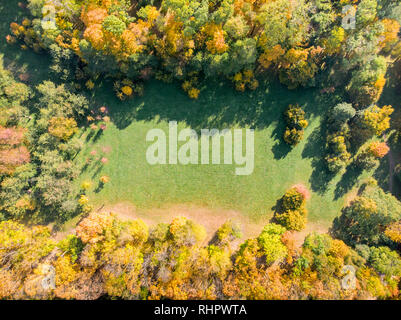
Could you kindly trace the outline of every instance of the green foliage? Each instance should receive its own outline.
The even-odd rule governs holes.
[[[377,18],[384,19],[388,14],[390,4],[378,6],[375,0],[362,0],[359,6],[357,17],[358,30],[350,34],[351,40],[346,39],[348,35],[340,25],[341,17],[340,6],[325,0],[299,0],[292,4],[284,0],[250,3],[237,3],[232,0],[217,1],[197,1],[165,0],[156,3],[140,3],[134,7],[125,1],[119,1],[111,5],[103,0],[89,6],[89,1],[70,1],[67,12],[56,13],[58,23],[50,29],[43,29],[38,20],[44,17],[41,11],[46,1],[30,0],[28,7],[36,19],[22,30],[16,25],[12,26],[13,35],[32,47],[51,49],[55,54],[55,69],[66,78],[64,62],[77,64],[66,56],[73,52],[84,64],[83,73],[95,75],[106,73],[113,76],[122,72],[124,76],[138,81],[146,70],[153,69],[181,80],[194,71],[200,72],[205,78],[219,76],[231,77],[247,68],[255,73],[260,71],[259,61],[263,60],[269,63],[261,63],[264,69],[271,67],[277,69],[280,81],[290,88],[315,85],[314,77],[323,67],[322,60],[333,55],[341,56],[342,51],[350,50],[345,59],[356,56],[357,46],[350,46],[346,41],[362,44],[361,35],[374,45],[378,45],[367,35],[374,33],[379,37]],[[268,55],[272,49],[280,47],[282,54],[272,57]],[[68,50],[62,53],[49,48],[55,44]],[[83,18],[84,26],[76,24],[77,17]]]
[[[329,115],[329,122],[331,131],[336,131],[340,128],[356,115],[356,111],[353,107],[352,104],[346,103],[340,103],[335,106],[331,111]]]
[[[298,209],[305,204],[305,200],[306,200],[303,195],[299,192],[298,192],[296,188],[290,188],[284,195],[282,199],[282,205],[284,210],[294,210]]]
[[[359,244],[376,245],[381,245],[389,243],[388,239],[384,234],[385,227],[401,218],[401,206],[397,199],[376,186],[367,186],[358,197],[342,210],[342,215],[334,220],[332,230],[334,235],[348,244],[353,245]]]
[[[326,161],[328,166],[329,171],[333,172],[337,172],[346,167],[349,162],[351,155],[348,151],[349,145],[347,138],[349,132],[348,127],[344,127],[344,130],[331,134],[327,135],[327,148],[329,153],[326,157]]]
[[[356,159],[355,164],[361,168],[363,169],[370,170],[374,168],[379,164],[379,160],[374,157],[368,150],[364,150],[360,153],[359,153]]]
[[[110,15],[104,19],[102,25],[105,30],[117,36],[121,36],[124,31],[126,28],[126,26],[124,22],[114,15]]]
[[[377,0],[361,0],[359,4],[358,3],[358,8],[356,18],[358,26],[363,26],[368,23],[372,22],[375,18],[377,13],[376,8],[377,10]]]
[[[384,76],[387,70],[387,63],[385,58],[381,56],[376,56],[362,65],[353,72],[348,88],[350,98],[358,107],[366,107],[378,101],[382,92],[385,81]]]
[[[3,65],[3,55],[0,55],[0,126],[14,126],[23,121],[20,120],[26,120],[28,113],[28,109],[23,105],[32,95],[32,93],[28,86],[22,83],[16,82],[9,71],[6,70]]]
[[[229,220],[223,224],[217,231],[216,234],[218,241],[218,243],[222,245],[226,245],[233,241],[242,237],[242,234],[240,226],[232,221],[233,220]]]
[[[370,247],[370,254],[368,261],[372,266],[378,273],[383,274],[389,277],[394,276],[401,276],[401,259],[400,255],[396,252],[387,247]]]
[[[279,214],[275,216],[275,221],[279,224],[283,225],[286,229],[291,230],[299,231],[304,229],[306,226],[306,209],[302,208],[303,209],[293,210],[289,210]]]
[[[287,250],[286,246],[282,243],[281,238],[282,234],[287,230],[285,228],[277,224],[272,223],[265,226],[262,231],[258,238],[257,238],[259,246],[266,260],[266,264],[270,265],[271,264],[276,261],[279,261],[287,256]]]
[[[67,254],[71,256],[71,261],[74,263],[78,258],[84,247],[84,245],[81,240],[81,239],[77,237],[74,235],[68,235],[68,236],[60,241],[57,245],[57,247],[64,253],[62,254]]]

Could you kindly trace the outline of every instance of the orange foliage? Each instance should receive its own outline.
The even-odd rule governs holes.
[[[386,143],[384,142],[372,142],[369,146],[369,148],[368,149],[371,154],[377,158],[381,158],[385,156],[389,151],[390,149]]]
[[[76,231],[77,236],[85,243],[95,243],[100,241],[104,239],[104,234],[106,229],[111,227],[114,220],[114,216],[110,213],[91,213],[88,217],[81,221],[81,223],[77,226]]]
[[[207,49],[213,54],[219,54],[223,53],[227,51],[229,47],[228,46],[225,42],[224,36],[224,32],[220,26],[213,25],[212,24],[208,33],[212,33],[212,39],[206,42]]]

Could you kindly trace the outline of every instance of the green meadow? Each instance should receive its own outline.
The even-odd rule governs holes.
[[[300,183],[308,187],[312,195],[308,203],[310,220],[327,224],[339,213],[344,201],[344,195],[356,185],[356,177],[351,173],[335,176],[326,171],[324,161],[325,151],[324,128],[321,115],[335,102],[314,89],[307,89],[291,91],[276,83],[266,83],[254,92],[238,93],[225,83],[210,83],[204,87],[198,100],[190,100],[178,86],[154,81],[147,84],[144,95],[122,103],[115,98],[107,82],[92,94],[94,105],[107,107],[111,121],[106,130],[93,134],[89,128],[81,133],[86,142],[84,149],[77,158],[83,170],[77,188],[84,181],[92,181],[94,186],[87,196],[98,206],[123,202],[129,202],[140,208],[160,207],[185,203],[217,209],[231,209],[239,211],[256,220],[271,216],[277,201],[290,186]],[[199,133],[200,129],[249,128],[255,129],[255,158],[253,174],[246,176],[235,175],[236,164],[206,165],[149,165],[146,160],[146,150],[152,143],[146,141],[146,133],[153,128],[162,129],[168,137],[169,121],[178,121],[178,130],[190,127]],[[304,107],[309,123],[303,141],[292,149],[281,139],[286,126],[282,113],[288,105],[298,103]],[[110,182],[102,187],[97,185],[101,175],[110,176]],[[95,150],[97,160],[87,164],[87,160]],[[103,165],[98,159],[104,156],[109,160]]]

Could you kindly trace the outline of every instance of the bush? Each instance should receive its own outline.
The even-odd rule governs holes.
[[[340,103],[335,106],[331,112],[328,121],[329,119],[330,129],[333,131],[338,131],[338,130],[342,125],[347,123],[350,119],[354,117],[357,111],[353,108],[352,104],[346,103]]]
[[[328,167],[329,171],[334,172],[338,172],[348,164],[350,159],[351,155],[347,150],[347,145],[348,143],[345,134],[347,134],[342,132],[338,132],[327,136],[327,144],[326,146],[329,152],[330,153],[326,156],[326,160]]]
[[[286,229],[299,231],[305,228],[307,220],[307,211],[305,207],[306,199],[305,193],[300,192],[297,187],[293,187],[287,191],[281,199],[281,205],[275,215],[274,220],[279,224],[285,227]]]
[[[303,205],[304,205],[305,201],[304,195],[299,192],[296,188],[291,188],[286,192],[282,198],[282,206],[285,211],[290,210],[295,210],[299,208]]]
[[[288,251],[286,247],[281,240],[282,234],[286,232],[285,228],[277,224],[272,223],[265,226],[262,232],[257,239],[262,252],[265,257],[267,266],[278,260],[283,259],[287,256]]]
[[[275,221],[279,224],[285,227],[286,229],[291,230],[299,231],[305,228],[306,226],[306,210],[289,210],[276,216]]]
[[[356,165],[362,169],[370,170],[377,166],[379,163],[379,161],[367,150],[363,150],[357,157],[355,163]]]
[[[241,237],[242,235],[240,226],[236,224],[233,221],[229,220],[226,222],[217,230],[216,235],[219,244],[224,245],[225,245],[232,241]]]
[[[390,149],[386,143],[384,142],[373,142],[369,145],[368,149],[369,153],[376,158],[382,158],[388,153]]]
[[[401,275],[401,259],[399,254],[395,251],[393,251],[387,247],[370,247],[370,256],[368,261],[376,271],[387,276],[397,276]]]
[[[303,130],[298,130],[294,128],[291,129],[287,127],[284,134],[284,139],[286,143],[294,146],[298,144],[303,138],[304,132]]]
[[[305,113],[300,106],[296,105],[289,105],[284,114],[286,119],[287,125],[284,135],[285,142],[289,144],[294,146],[299,143],[302,139],[304,134],[304,129],[308,126],[308,122],[305,118]]]

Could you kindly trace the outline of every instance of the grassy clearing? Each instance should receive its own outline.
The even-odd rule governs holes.
[[[263,85],[255,92],[239,93],[223,83],[213,83],[205,87],[197,101],[188,98],[177,85],[154,82],[147,84],[144,96],[122,103],[115,98],[110,89],[111,85],[106,83],[93,93],[93,100],[99,107],[105,104],[109,109],[112,122],[100,136],[88,137],[89,129],[81,134],[88,140],[77,160],[83,168],[79,183],[92,179],[95,187],[87,194],[96,205],[130,202],[139,208],[161,207],[181,203],[188,203],[215,209],[219,208],[237,210],[256,220],[270,216],[277,201],[291,185],[302,182],[313,192],[309,204],[309,217],[311,221],[328,225],[339,212],[344,202],[344,196],[357,182],[352,173],[344,176],[333,176],[327,173],[324,166],[325,144],[321,115],[335,102],[320,94],[317,90],[308,89],[289,91],[277,83]],[[149,129],[159,128],[168,133],[168,123],[171,119],[179,121],[179,129],[190,127],[198,130],[202,128],[215,128],[250,127],[255,128],[255,170],[251,176],[238,176],[234,175],[235,165],[173,165],[151,166],[145,161],[146,149],[150,144],[144,140]],[[298,103],[304,106],[309,124],[303,141],[292,150],[281,140],[284,129],[283,110],[291,103]],[[95,162],[86,167],[85,162],[91,151],[96,150],[98,158],[102,155],[102,148],[111,147],[111,152],[105,156],[110,161],[105,165]],[[97,188],[97,181],[104,173],[112,179],[102,188]]]

